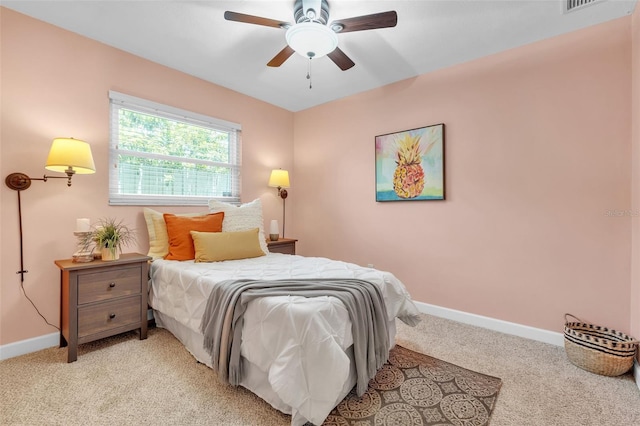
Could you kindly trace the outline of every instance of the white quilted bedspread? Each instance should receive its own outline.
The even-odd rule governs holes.
[[[261,298],[250,303],[246,311],[241,350],[241,355],[267,374],[270,385],[276,393],[292,410],[293,424],[304,423],[304,419],[320,425],[336,404],[349,375],[350,361],[344,351],[352,344],[351,324],[348,314],[341,302],[331,297],[306,298],[298,296]],[[151,270],[152,285],[149,302],[154,309],[172,317],[192,330],[199,332],[200,322],[213,283],[230,279],[339,278],[356,278],[369,281],[380,286],[385,300],[389,322],[398,317],[411,325],[418,321],[418,312],[403,284],[391,273],[343,262],[320,258],[271,253],[266,256],[250,259],[210,263],[201,263],[157,260],[152,263]]]

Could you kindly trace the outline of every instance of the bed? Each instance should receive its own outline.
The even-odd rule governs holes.
[[[240,385],[248,389],[279,410],[292,416],[291,425],[298,426],[310,422],[317,425],[321,424],[333,408],[346,396],[356,383],[356,376],[353,365],[353,341],[350,318],[344,305],[334,297],[324,296],[307,298],[293,295],[258,298],[249,303],[245,312],[240,353],[243,373]],[[250,279],[271,280],[317,278],[359,279],[368,281],[380,288],[385,302],[390,348],[394,343],[396,317],[412,326],[419,321],[418,311],[405,287],[393,274],[344,262],[321,258],[267,252],[255,257],[212,262],[180,261],[158,258],[151,263],[149,303],[153,310],[157,326],[167,329],[178,338],[198,361],[212,367],[211,355],[203,349],[204,336],[200,330],[201,323],[208,297],[215,283],[229,280]],[[259,242],[264,237],[258,233]]]

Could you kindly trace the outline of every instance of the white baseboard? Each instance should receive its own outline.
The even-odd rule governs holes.
[[[433,305],[421,302],[414,302],[422,313],[484,328],[534,340],[558,346],[564,346],[564,335],[560,333],[532,327],[474,314]]]
[[[415,302],[420,311],[427,314],[505,333],[559,346],[564,346],[563,334],[505,321],[428,304],[420,302]],[[59,345],[59,332],[0,346],[0,360],[6,359]],[[636,380],[640,388],[640,369],[637,365],[635,370]],[[148,313],[148,319],[152,319],[152,314]]]
[[[59,346],[60,342],[60,333],[57,332],[49,334],[16,342],[0,346],[0,360],[3,360],[49,348],[52,347]]]

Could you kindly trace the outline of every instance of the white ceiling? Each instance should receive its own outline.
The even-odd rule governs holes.
[[[296,53],[279,68],[266,67],[266,63],[286,45],[285,30],[223,20],[223,13],[227,10],[289,22],[293,22],[293,0],[279,1],[256,0],[252,1],[157,1],[75,0],[19,1],[1,0],[4,6],[150,60],[292,111],[297,111],[445,67],[624,16],[633,12],[637,0],[603,0],[563,15],[563,0],[416,0],[382,1],[330,0],[330,21],[392,10],[398,11],[397,27],[339,34],[339,46],[357,65],[343,72],[327,57],[314,59],[312,65],[312,90],[306,77],[308,60]]]

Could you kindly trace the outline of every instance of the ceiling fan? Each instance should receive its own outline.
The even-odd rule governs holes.
[[[329,5],[327,0],[295,0],[294,7],[294,24],[257,16],[228,11],[223,15],[226,20],[277,28],[286,29],[286,36],[287,46],[283,49],[270,60],[267,65],[271,67],[279,67],[295,52],[309,59],[327,56],[343,71],[350,69],[356,64],[339,48],[337,34],[351,32],[391,27],[395,27],[397,23],[397,13],[393,11],[384,12],[338,20],[329,23]]]

